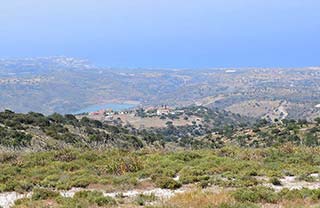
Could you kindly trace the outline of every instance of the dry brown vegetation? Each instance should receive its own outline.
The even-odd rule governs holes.
[[[165,205],[171,207],[180,208],[184,208],[188,207],[189,208],[210,207],[217,207],[223,204],[232,203],[236,202],[235,201],[231,195],[232,194],[224,192],[218,193],[213,193],[203,192],[200,190],[194,190],[194,191],[178,194],[173,197],[166,202]]]

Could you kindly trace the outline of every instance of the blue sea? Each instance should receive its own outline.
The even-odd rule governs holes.
[[[127,104],[111,103],[107,103],[109,104],[93,105],[89,106],[73,113],[74,114],[79,114],[86,113],[95,112],[100,110],[111,109],[114,111],[120,111],[129,109],[134,107],[137,105],[131,104]]]

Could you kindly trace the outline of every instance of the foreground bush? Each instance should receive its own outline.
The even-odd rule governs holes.
[[[34,189],[33,192],[32,196],[32,200],[42,200],[51,199],[55,198],[59,196],[59,193],[48,189],[39,188],[41,189]]]
[[[279,197],[272,189],[265,187],[260,186],[262,187],[245,188],[241,188],[237,190],[233,193],[233,196],[237,201],[242,202],[264,203],[276,203],[279,199]]]
[[[74,195],[74,199],[77,200],[85,200],[89,202],[91,204],[95,204],[99,206],[114,205],[116,205],[116,201],[111,197],[105,196],[104,197],[102,192],[94,191],[81,191],[79,192],[78,192]]]
[[[160,177],[156,179],[156,184],[159,188],[168,189],[172,189],[172,190],[180,188],[183,185],[179,182],[174,180],[174,179],[167,177]]]
[[[157,198],[154,194],[147,195],[143,194],[139,194],[136,198],[135,200],[136,204],[140,206],[143,206],[147,203],[145,202],[152,202],[158,199]]]

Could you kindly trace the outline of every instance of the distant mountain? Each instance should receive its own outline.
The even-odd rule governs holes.
[[[278,68],[250,68],[242,69],[230,68],[208,69],[119,69],[96,67],[85,60],[63,57],[50,57],[48,58],[39,58],[0,60],[0,111],[8,108],[18,112],[38,111],[47,114],[55,112],[64,113],[72,113],[91,105],[113,103],[132,103],[150,106],[165,104],[173,106],[185,106],[194,104],[223,109],[246,116],[252,116],[271,120],[289,118],[307,118],[311,120],[319,115],[320,108],[316,107],[320,102],[320,67],[282,69]]]
[[[0,59],[0,72],[1,76],[22,76],[28,74],[36,75],[43,74],[50,72],[60,71],[67,70],[73,70],[90,69],[95,67],[86,60],[83,60],[74,58],[64,57],[41,57],[39,58],[34,58],[12,59]]]

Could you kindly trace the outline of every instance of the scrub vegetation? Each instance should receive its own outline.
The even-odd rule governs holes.
[[[55,114],[48,116],[36,113],[20,114],[9,111],[0,113],[1,146],[0,157],[0,194],[14,192],[28,195],[15,201],[14,207],[146,207],[154,208],[207,207],[227,208],[232,207],[262,207],[266,206],[299,207],[308,207],[320,203],[319,175],[320,171],[319,118],[314,122],[287,120],[275,123],[269,123],[263,120],[251,125],[228,126],[209,132],[204,136],[194,137],[191,143],[182,139],[167,141],[161,131],[129,129],[121,126],[113,126],[85,118],[78,120],[75,116]],[[304,184],[299,188],[292,188],[286,183],[287,178],[293,178],[297,183]],[[74,190],[78,190],[67,196],[62,193]],[[182,145],[182,141],[191,145]]]
[[[311,190],[307,189],[295,190],[284,189],[279,192],[263,185],[268,182],[260,178],[270,178],[272,184],[278,185],[278,179],[288,176],[296,176],[302,180],[306,176],[320,172],[320,147],[300,147],[288,144],[277,147],[251,149],[232,146],[214,150],[195,150],[174,152],[170,151],[152,151],[148,150],[126,151],[116,149],[99,151],[79,149],[71,149],[26,153],[4,153],[0,154],[1,166],[0,178],[1,182],[0,191],[5,192],[14,191],[22,193],[33,191],[31,199],[23,199],[16,202],[16,207],[25,207],[33,204],[44,203],[51,199],[57,207],[73,207],[77,204],[81,207],[85,207],[89,204],[94,204],[98,206],[114,206],[122,201],[120,199],[108,197],[96,191],[83,191],[76,193],[73,198],[65,198],[59,195],[57,191],[70,189],[74,187],[88,188],[98,186],[105,192],[133,190],[141,187],[147,180],[151,187],[157,187],[165,189],[178,189],[182,186],[194,185],[197,190],[176,195],[164,203],[163,206],[174,207],[184,207],[184,203],[190,204],[188,195],[192,195],[193,201],[189,207],[196,207],[197,201],[203,202],[203,207],[242,207],[250,206],[255,207],[265,203],[277,204],[285,201],[302,200],[309,203],[320,202],[320,190]],[[153,197],[148,197],[140,195],[135,201],[135,205],[145,205],[147,201],[157,200]],[[211,187],[221,187],[223,191],[219,193],[204,192]],[[173,179],[179,175],[179,180]]]

